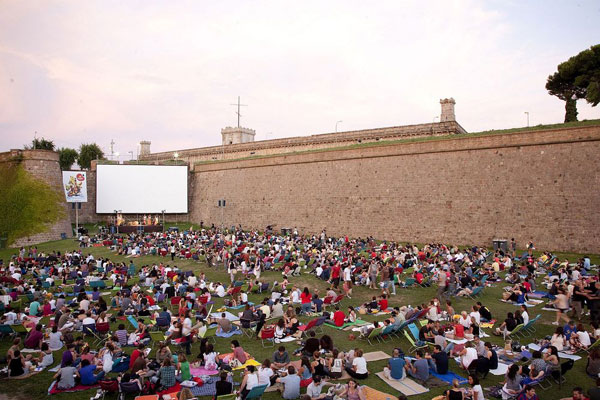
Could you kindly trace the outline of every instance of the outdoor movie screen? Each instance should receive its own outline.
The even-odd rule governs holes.
[[[161,213],[164,209],[166,213],[188,213],[188,166],[118,165],[97,165],[96,188],[96,213],[114,213],[116,209],[122,214],[145,213]]]

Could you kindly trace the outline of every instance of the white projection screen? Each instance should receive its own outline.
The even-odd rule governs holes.
[[[97,165],[96,186],[96,213],[114,213],[117,209],[124,214],[149,213],[161,213],[164,209],[166,213],[188,213],[188,166],[160,166],[138,165]]]

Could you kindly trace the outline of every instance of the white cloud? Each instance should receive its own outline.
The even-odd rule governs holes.
[[[76,147],[82,142],[96,141],[106,148],[113,137],[121,154],[134,149],[139,139],[153,140],[153,151],[218,144],[220,128],[237,122],[232,104],[239,94],[249,107],[242,108],[243,124],[257,130],[258,138],[294,136],[334,131],[335,121],[344,120],[340,128],[349,130],[432,121],[439,112],[438,99],[453,96],[457,101],[457,119],[469,130],[512,127],[525,124],[524,110],[531,113],[532,123],[561,122],[564,104],[548,95],[543,87],[546,78],[560,61],[591,44],[547,46],[568,33],[556,31],[542,42],[535,35],[543,26],[518,17],[519,3],[483,3],[474,1],[392,2],[367,3],[358,1],[304,2],[161,2],[60,1],[35,3],[14,1],[2,2],[0,20],[0,94],[0,124],[3,149],[20,146],[35,130],[61,144]],[[580,104],[580,119],[598,117],[599,111]],[[565,18],[576,18],[567,4],[562,11]]]

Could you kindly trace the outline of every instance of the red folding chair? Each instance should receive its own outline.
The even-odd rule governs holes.
[[[301,331],[303,335],[307,334],[308,331],[314,328],[318,321],[318,318],[317,318],[308,322],[308,324],[299,326],[298,329],[299,330]]]
[[[274,339],[275,337],[275,328],[273,327],[266,328],[265,326],[260,332],[260,337],[262,344],[263,347],[266,347],[265,344],[265,340],[271,343],[271,346],[268,346],[269,347],[273,347],[274,345],[274,340],[269,341],[268,339]]]
[[[333,299],[333,297],[332,296],[328,296],[323,299],[323,303],[322,306],[325,311],[326,307],[332,305]]]
[[[344,297],[343,293],[342,295],[338,295],[332,302],[332,306],[333,305],[339,304],[343,299]]]

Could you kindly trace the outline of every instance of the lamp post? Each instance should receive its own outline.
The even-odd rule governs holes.
[[[336,120],[335,129],[336,134],[338,131],[338,124],[343,122],[342,120],[338,120],[337,122]]]
[[[167,211],[163,209],[162,211],[161,209],[162,215],[162,221],[163,229],[162,229],[164,233],[165,217],[165,211]]]
[[[527,127],[531,126],[530,125],[529,114],[529,112],[525,112],[523,113],[527,115]]]
[[[178,152],[175,152],[173,155],[173,156],[175,160],[175,164],[178,165],[178,160],[179,156]]]
[[[131,161],[133,161],[133,151],[128,151],[128,152],[131,156]]]

